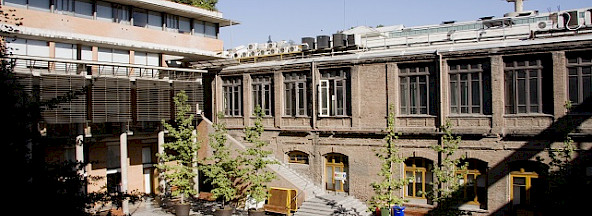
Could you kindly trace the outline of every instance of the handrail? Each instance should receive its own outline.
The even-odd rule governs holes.
[[[122,63],[106,62],[92,61],[82,60],[60,59],[55,58],[39,57],[32,56],[14,55],[8,55],[3,59],[15,59],[28,60],[41,61],[61,63],[83,64],[88,65],[107,66],[111,66],[133,68],[149,69],[160,70],[173,71],[184,72],[207,73],[207,70],[194,69],[182,68],[166,67],[154,66],[143,65]]]

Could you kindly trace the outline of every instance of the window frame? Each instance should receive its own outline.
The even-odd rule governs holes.
[[[437,97],[436,90],[437,89],[436,84],[435,67],[428,63],[419,63],[417,64],[399,65],[399,88],[400,100],[399,98],[400,105],[399,110],[402,115],[433,115],[437,108],[435,107]],[[425,98],[423,98],[422,89],[425,94]],[[412,87],[417,89],[412,92]],[[425,106],[421,102],[425,100]],[[421,81],[423,77],[426,81]],[[425,107],[425,112],[421,110]],[[423,84],[425,87],[421,88]]]
[[[544,112],[543,105],[544,107],[543,94],[544,72],[543,59],[536,57],[531,58],[521,59],[504,60],[504,74],[505,96],[505,114],[513,115],[520,114],[543,114]],[[531,97],[533,93],[531,84],[532,80],[536,80],[536,103],[533,103]],[[524,80],[524,84],[523,91],[520,91],[520,81]],[[520,104],[520,97],[524,97],[524,104]],[[536,72],[536,76],[531,76],[531,72]],[[533,61],[538,63],[535,65],[530,65]],[[524,111],[519,110],[524,106]],[[533,107],[538,110],[533,111]],[[525,65],[521,65],[522,62]]]
[[[485,107],[488,103],[489,98],[487,94],[490,84],[490,79],[487,69],[486,71],[487,64],[483,61],[473,61],[471,62],[465,61],[459,62],[450,62],[448,74],[449,74],[449,111],[451,115],[481,115],[490,114],[489,108]],[[477,89],[479,94],[477,103],[474,99],[475,88]],[[463,96],[463,91],[466,87],[466,92]],[[463,80],[463,76],[467,78]],[[475,111],[476,108],[479,111]],[[463,83],[465,84],[463,88]]]
[[[587,53],[576,53],[571,55],[566,56],[567,80],[566,82],[567,86],[567,95],[572,107],[576,107],[580,105],[590,97],[592,96],[592,92],[589,93],[591,96],[585,97],[583,96],[587,93],[584,90],[584,80],[588,79],[591,84],[592,82],[592,57],[588,57],[588,61],[584,63],[582,56]],[[572,78],[575,78],[577,91],[577,97],[576,101],[572,100],[572,91],[571,87]],[[584,75],[583,69],[588,67],[589,73]],[[576,74],[572,76],[571,69],[575,69]],[[575,62],[570,61],[575,58]],[[588,87],[592,90],[592,87]]]
[[[283,115],[291,117],[308,117],[308,77],[306,73],[297,73],[284,73],[284,106]],[[302,88],[299,86],[302,85]]]
[[[222,94],[224,115],[227,117],[242,117],[242,78],[238,77],[223,77],[222,80]]]
[[[288,157],[288,163],[303,164],[309,165],[309,155],[306,153],[301,151],[295,150],[296,151],[291,151],[287,153]],[[307,159],[299,160],[299,155],[301,159],[302,158],[306,158]]]
[[[349,92],[350,94],[350,86],[349,69],[331,69],[320,72],[321,76],[318,87],[318,96],[319,110],[318,117],[348,117],[350,109],[349,107],[350,103]],[[322,108],[324,104],[327,108]],[[341,94],[338,93],[341,89]],[[341,97],[341,103],[339,100]],[[341,105],[341,108],[338,106]]]
[[[265,116],[273,116],[274,105],[273,76],[271,75],[253,75],[251,78],[251,83],[252,101],[251,99],[253,111],[254,111],[256,106],[259,105],[263,112]]]
[[[409,194],[409,187],[404,187],[404,197],[409,198],[419,199],[423,199],[427,200],[426,196],[427,194],[427,187],[434,180],[432,179],[428,182],[426,177],[431,170],[429,169],[428,165],[430,161],[428,159],[416,157],[417,158],[409,158],[406,160],[412,160],[411,165],[412,166],[408,166],[406,161],[404,164],[404,174],[407,178],[407,172],[413,173],[413,177],[409,183],[413,188],[411,197]],[[416,189],[417,179],[417,173],[421,173],[421,188],[423,192],[420,197],[416,194],[417,188]],[[433,172],[431,177],[433,178]],[[421,162],[418,164],[417,162]]]

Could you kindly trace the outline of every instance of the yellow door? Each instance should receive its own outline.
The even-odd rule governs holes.
[[[339,173],[346,172],[346,156],[337,154],[332,154],[327,156],[326,167],[326,190],[334,191],[339,192],[345,192],[344,186],[345,182],[344,180],[339,180],[335,178],[335,172]]]

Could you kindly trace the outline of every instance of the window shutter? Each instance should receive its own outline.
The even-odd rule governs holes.
[[[45,106],[42,112],[42,116],[46,122],[53,124],[86,123],[86,94],[84,91],[86,81],[84,77],[80,76],[47,75],[43,75],[40,79],[40,99],[42,102],[46,102],[54,100],[60,97],[73,96],[71,98],[53,105],[56,106],[46,107]]]
[[[136,81],[137,97],[137,117],[138,121],[155,121],[159,122],[163,119],[168,120],[170,119],[170,84],[166,81],[159,81],[151,80],[139,79]]]

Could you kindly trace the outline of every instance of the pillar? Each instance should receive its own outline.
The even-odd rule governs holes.
[[[164,153],[164,148],[163,146],[165,142],[165,140],[164,136],[165,132],[163,131],[159,131],[158,134],[158,154],[161,155]],[[159,190],[162,196],[163,195],[164,195],[166,191],[166,183],[164,177],[164,173],[163,173],[159,171]],[[159,159],[158,161],[159,165],[163,165],[163,161]]]
[[[123,130],[125,131],[121,133],[120,138],[120,157],[121,179],[121,189],[123,193],[127,193],[128,191],[128,164],[127,135],[127,130]],[[123,199],[122,204],[122,209],[124,214],[127,215],[129,214],[129,204],[127,199]]]

